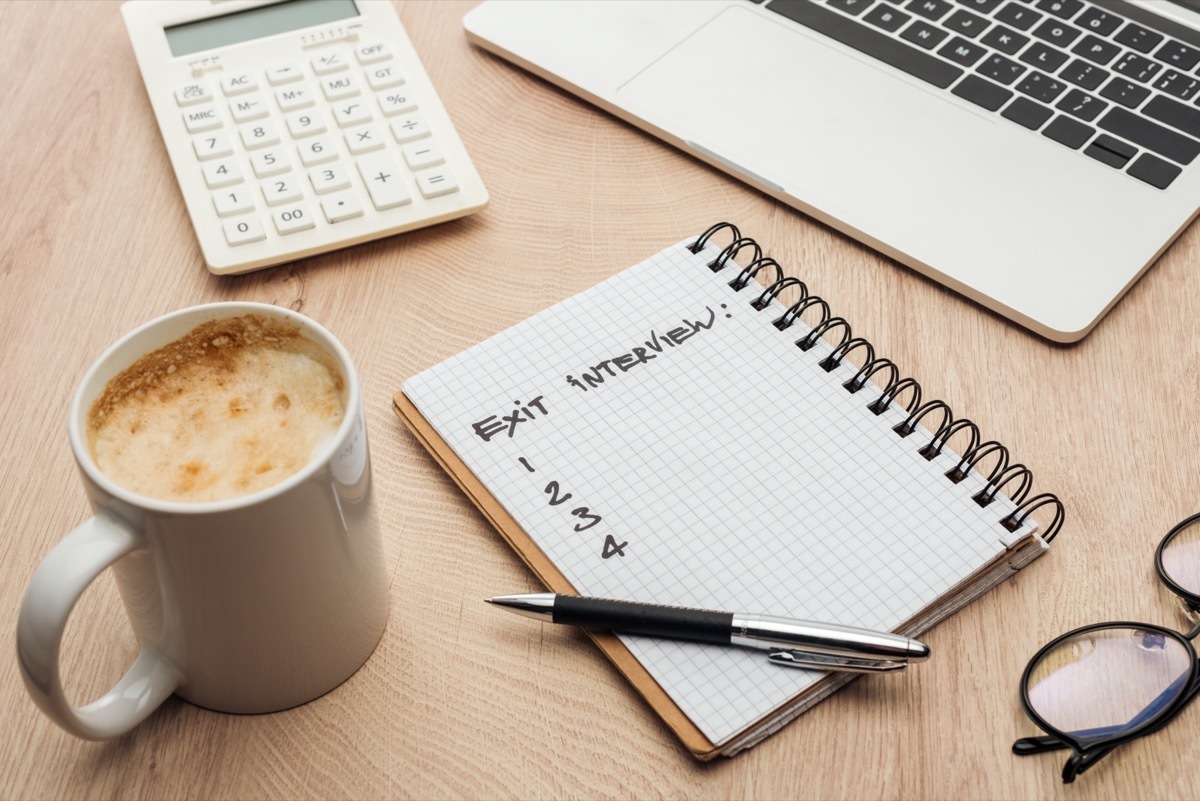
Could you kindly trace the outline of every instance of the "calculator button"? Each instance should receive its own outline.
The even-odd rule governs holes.
[[[188,133],[197,133],[221,127],[223,122],[215,107],[211,106],[183,111],[182,116]]]
[[[309,171],[309,178],[314,190],[318,194],[326,194],[330,192],[349,188],[351,182],[348,174],[344,167],[338,164],[333,164]]]
[[[392,57],[392,51],[388,45],[381,43],[373,43],[360,46],[356,48],[355,54],[360,64],[366,65],[386,60]]]
[[[206,163],[202,167],[204,178],[208,188],[215,189],[239,183],[243,180],[242,170],[237,160],[233,158],[229,158]]]
[[[381,211],[409,203],[412,199],[403,176],[403,171],[393,157],[386,152],[371,155],[358,159],[357,167],[375,208]]]
[[[397,64],[388,64],[366,69],[368,85],[373,89],[378,90],[400,85],[404,83],[405,79]]]
[[[321,199],[321,207],[328,222],[335,223],[361,216],[364,211],[356,193],[352,191],[344,191],[339,193],[327,196]]]
[[[352,76],[345,75],[324,79],[321,84],[323,92],[327,100],[332,101],[354,96],[361,92],[356,81]]]
[[[301,138],[326,132],[326,124],[323,116],[320,111],[315,109],[292,112],[286,116],[287,127],[294,138]]]
[[[346,130],[344,136],[349,151],[353,156],[373,151],[382,148],[386,145],[385,137],[386,135],[378,125],[364,125],[359,127]]]
[[[245,188],[239,188],[220,191],[213,193],[213,203],[219,217],[226,217],[254,210],[254,203],[250,191]]]
[[[387,117],[417,109],[417,104],[408,91],[399,90],[381,92],[377,97],[383,112]]]
[[[430,130],[423,116],[415,113],[401,117],[393,118],[390,122],[390,127],[393,135],[398,143],[403,144],[423,138],[430,135]]]
[[[338,151],[331,137],[325,136],[320,136],[300,144],[298,148],[301,161],[304,166],[309,167],[328,162],[338,157]]]
[[[266,238],[266,233],[260,220],[254,216],[245,216],[235,219],[227,220],[222,223],[228,245],[235,246],[260,241]]]
[[[290,159],[282,148],[273,148],[251,154],[250,159],[252,167],[256,176],[262,178],[280,174],[291,169]]]
[[[313,228],[315,224],[315,217],[309,206],[305,204],[298,204],[273,210],[272,216],[276,229],[281,235],[285,235]]]
[[[193,82],[178,86],[175,91],[175,97],[179,106],[184,107],[210,101],[213,97],[207,83],[201,82]]]
[[[302,66],[297,62],[292,61],[281,63],[274,65],[266,70],[267,79],[269,84],[273,86],[277,86],[299,80],[303,77],[303,71]]]
[[[319,76],[334,73],[348,69],[349,63],[347,58],[341,52],[335,52],[318,55],[312,58],[310,63],[315,74]]]
[[[216,131],[192,137],[192,145],[197,158],[202,161],[225,157],[233,154],[233,146],[228,136],[222,131]]]
[[[242,123],[266,117],[269,113],[267,103],[261,92],[232,100],[229,104],[231,115],[236,123]]]
[[[452,172],[447,167],[435,170],[427,170],[416,174],[418,188],[424,198],[432,198],[455,192],[459,188]]]
[[[406,162],[411,169],[416,170],[443,164],[444,158],[440,150],[432,143],[421,142],[407,145],[401,148]]]
[[[356,101],[339,103],[333,106],[335,120],[340,129],[363,124],[372,120],[372,114],[370,108],[365,99]]]
[[[306,84],[302,86],[286,87],[275,90],[276,99],[281,111],[286,112],[311,106],[315,103],[315,95],[310,85]]]
[[[237,74],[227,76],[221,79],[221,84],[224,94],[229,97],[244,94],[258,89],[258,83],[255,77],[249,71]]]
[[[247,149],[255,149],[274,145],[280,143],[280,135],[273,121],[267,120],[262,120],[240,125],[239,132],[243,143]]]
[[[276,177],[263,182],[261,188],[266,204],[271,207],[300,200],[303,196],[298,180],[294,177]]]

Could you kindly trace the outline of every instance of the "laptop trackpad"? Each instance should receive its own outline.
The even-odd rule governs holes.
[[[936,88],[913,84],[867,56],[849,53],[824,38],[752,10],[730,6],[619,88],[619,101],[648,122],[707,151],[816,208],[877,237],[897,222],[897,207],[912,206],[914,193],[931,192],[939,177],[985,168],[990,151],[975,136],[996,136],[994,120],[959,108]],[[963,136],[930,136],[930,132],[957,131]],[[946,198],[947,205],[962,207],[958,199]]]

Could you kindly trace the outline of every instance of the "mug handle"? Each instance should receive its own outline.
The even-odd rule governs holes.
[[[39,708],[58,725],[74,735],[91,740],[108,739],[127,732],[153,712],[182,683],[182,673],[159,655],[143,646],[135,662],[113,688],[97,700],[79,708],[67,701],[60,680],[59,661],[62,639],[68,617],[85,589],[101,572],[132,551],[144,546],[141,538],[126,522],[109,513],[99,512],[73,530],[47,555],[35,572],[26,591],[19,614],[17,634],[18,663],[28,691]]]

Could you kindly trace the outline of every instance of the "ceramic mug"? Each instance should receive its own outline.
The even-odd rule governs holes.
[[[388,613],[387,584],[373,494],[361,387],[347,351],[326,329],[295,311],[269,305],[239,302],[204,305],[178,311],[147,323],[116,342],[90,368],[75,393],[70,411],[69,438],[94,514],[65,537],[43,560],[30,582],[20,610],[17,641],[19,665],[29,693],[44,713],[74,735],[97,740],[121,735],[142,721],[173,693],[196,705],[224,712],[258,713],[282,710],[318,698],[350,677],[369,657],[382,636]],[[120,487],[99,471],[87,445],[87,411],[111,379],[141,357],[183,337],[204,322],[252,313],[291,323],[326,352],[341,372],[344,416],[333,440],[325,444],[306,466],[278,484],[250,495],[219,501],[184,503],[146,498]],[[111,566],[141,651],[132,666],[110,691],[86,706],[75,707],[64,697],[58,656],[68,615],[89,583]]]

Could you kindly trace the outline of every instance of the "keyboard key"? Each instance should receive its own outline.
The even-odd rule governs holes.
[[[1035,42],[1020,56],[1021,60],[1029,64],[1040,68],[1048,72],[1055,72],[1067,61],[1068,56],[1060,50],[1050,47],[1040,42]]]
[[[1029,38],[1001,25],[996,25],[986,33],[980,41],[983,44],[996,49],[1008,55],[1015,55],[1025,44],[1029,42]]]
[[[423,138],[430,135],[430,128],[422,115],[418,114],[413,114],[391,119],[390,126],[393,136],[398,143],[403,144]]]
[[[229,158],[206,163],[202,167],[206,186],[211,189],[215,189],[239,183],[243,180],[243,174],[237,159]]]
[[[1055,100],[1066,88],[1064,84],[1036,71],[1034,71],[1017,85],[1017,90],[1035,99],[1045,103],[1049,103]]]
[[[404,179],[404,172],[392,156],[387,152],[360,158],[357,163],[357,168],[375,208],[381,211],[411,203],[412,197]]]
[[[246,149],[251,150],[275,145],[280,143],[280,134],[274,123],[270,120],[262,120],[243,124],[239,128],[239,135]]]
[[[1006,85],[1010,85],[1026,71],[1025,67],[1000,55],[992,55],[983,61],[976,69],[978,73]]]
[[[312,106],[316,103],[315,93],[310,85],[305,84],[298,86],[293,86],[277,89],[275,93],[277,102],[281,111],[288,112]]]
[[[986,19],[965,10],[958,10],[945,20],[943,25],[953,31],[969,38],[974,38],[983,32],[989,24]]]
[[[901,37],[926,49],[931,49],[945,39],[948,35],[945,31],[918,20],[903,31]]]
[[[345,191],[322,198],[321,207],[327,221],[332,224],[359,217],[363,215],[363,208],[358,196],[354,191]]]
[[[235,189],[227,189],[213,193],[212,197],[214,206],[218,217],[227,217],[253,210],[255,206],[250,191],[244,187]]]
[[[974,75],[968,75],[952,89],[952,93],[986,109],[990,111],[995,111],[1001,108],[1013,95],[1011,91],[996,84]]]
[[[324,79],[321,83],[322,90],[327,100],[334,101],[359,95],[360,90],[356,80],[347,74]]]
[[[1095,6],[1089,6],[1074,22],[1086,31],[1103,36],[1111,34],[1125,20],[1115,14],[1107,12]]]
[[[959,37],[955,37],[937,52],[941,55],[952,61],[967,67],[973,66],[987,52],[986,48],[979,46]]]
[[[910,11],[929,20],[936,21],[950,11],[951,7],[950,3],[943,0],[913,0],[905,7]]]
[[[1200,88],[1200,81],[1172,70],[1168,70],[1152,85],[1157,89],[1178,98],[1185,100],[1190,100]]]
[[[1150,52],[1164,40],[1164,36],[1134,23],[1129,22],[1114,38],[1117,42],[1145,54]]]
[[[349,61],[343,53],[339,52],[334,52],[330,53],[323,53],[313,57],[310,62],[314,73],[319,76],[335,73],[348,69],[349,65]]]
[[[1103,40],[1095,36],[1089,35],[1071,48],[1072,52],[1100,65],[1106,65],[1121,52],[1121,48],[1113,43]]]
[[[1038,21],[1042,19],[1042,15],[1016,2],[1010,2],[995,14],[996,19],[1022,31],[1027,31]]]
[[[178,86],[174,93],[178,106],[185,107],[211,101],[213,96],[207,82],[192,82]]]
[[[331,138],[327,136],[318,136],[300,144],[298,150],[302,164],[307,167],[323,164],[338,158],[338,152],[336,146]]]
[[[1073,89],[1067,93],[1055,107],[1081,120],[1092,122],[1109,104],[1102,101],[1077,89]]]
[[[221,127],[224,122],[214,106],[209,105],[202,107],[183,111],[182,116],[188,133],[199,133]]]
[[[261,189],[267,205],[271,207],[300,200],[304,195],[296,176],[290,177],[276,177],[263,182]]]
[[[371,121],[373,117],[370,107],[366,99],[361,99],[338,104],[334,104],[333,108],[335,121],[339,128],[346,128],[361,125]]]
[[[272,176],[291,170],[290,160],[282,148],[271,148],[251,155],[251,165],[256,176],[260,178]]]
[[[1064,20],[1069,19],[1081,10],[1083,6],[1082,0],[1039,0],[1036,5],[1041,10],[1046,11]]]
[[[1095,133],[1095,129],[1068,117],[1059,115],[1048,125],[1043,129],[1042,134],[1072,149],[1079,149]]]
[[[1188,46],[1173,40],[1169,40],[1153,55],[1158,59],[1181,70],[1190,70],[1200,62],[1200,50]]]
[[[405,161],[412,170],[418,170],[428,167],[444,164],[444,156],[436,145],[430,142],[418,142],[403,146],[402,151]]]
[[[959,4],[978,12],[982,14],[989,14],[1001,4],[1002,0],[956,0]]]
[[[276,229],[282,236],[314,228],[315,224],[315,217],[308,205],[304,204],[295,204],[286,207],[274,210],[272,216]]]
[[[1059,73],[1059,76],[1088,90],[1094,90],[1110,76],[1108,72],[1078,59],[1076,59]]]
[[[386,135],[380,126],[371,124],[345,130],[344,136],[349,152],[353,155],[358,155],[386,147]]]
[[[935,57],[922,52],[870,27],[861,24],[823,7],[807,3],[785,4],[773,2],[767,8],[868,55],[872,56],[910,75],[945,89],[962,74],[962,70]],[[932,47],[947,34],[934,28],[939,35],[936,40],[921,46]],[[910,26],[900,35],[905,39],[919,21]],[[935,0],[919,0],[928,3]],[[935,1],[947,5],[944,0]]]
[[[382,43],[370,43],[372,44],[360,45],[355,50],[355,55],[360,64],[365,65],[372,64],[392,58],[392,51],[389,45]]]
[[[266,74],[268,82],[271,86],[277,86],[295,81],[301,80],[304,74],[301,66],[298,62],[292,61],[276,64],[266,69]]]
[[[1050,109],[1024,97],[1017,97],[1000,115],[1032,130],[1037,130],[1054,114]]]
[[[1105,134],[1101,134],[1084,150],[1085,154],[1114,168],[1122,169],[1137,152],[1136,148]]]
[[[1128,174],[1159,189],[1166,189],[1181,172],[1180,168],[1145,152],[1129,167]]]
[[[242,123],[267,117],[270,112],[265,97],[260,93],[241,97],[230,101],[229,108],[234,122]]]
[[[1114,107],[1098,120],[1099,127],[1121,138],[1166,157],[1181,164],[1190,164],[1200,152],[1200,143],[1192,139],[1121,108]]]
[[[261,222],[256,216],[244,216],[237,219],[223,221],[222,225],[227,243],[232,246],[247,244],[260,241],[266,238],[266,234]]]
[[[452,193],[458,190],[458,185],[452,172],[447,167],[434,170],[426,170],[417,174],[417,185],[423,197],[428,199]]]
[[[1172,99],[1156,95],[1142,110],[1143,115],[1164,123],[1193,137],[1200,138],[1200,109],[1179,102]]]
[[[1114,77],[1100,92],[1101,96],[1130,108],[1135,108],[1143,102],[1150,93],[1149,89],[1132,83],[1121,78]]]
[[[309,172],[309,180],[316,194],[320,195],[349,188],[351,183],[347,170],[341,164],[332,164],[314,169]]]
[[[869,23],[887,31],[894,32],[911,19],[910,15],[884,5],[877,5],[862,18]]]
[[[827,0],[829,5],[851,15],[856,16],[862,13],[874,0]]]
[[[1129,52],[1113,66],[1114,70],[1139,82],[1148,82],[1162,69],[1161,65],[1141,56]]]
[[[380,90],[403,84],[406,80],[397,64],[387,64],[369,68],[366,71],[368,85],[375,90]]]
[[[248,72],[243,72],[237,74],[229,75],[221,79],[220,83],[224,94],[228,97],[244,94],[258,89],[258,82],[252,73]]]
[[[1034,36],[1057,46],[1065,47],[1075,40],[1080,34],[1079,30],[1058,20],[1047,19],[1031,32]]]
[[[417,108],[417,103],[415,99],[409,92],[402,89],[392,89],[379,94],[378,101],[385,116],[391,116],[411,111]]]
[[[193,149],[200,162],[233,155],[233,146],[231,140],[224,131],[215,131],[191,137]]]
[[[285,118],[288,129],[293,138],[298,139],[323,133],[328,129],[323,115],[319,109],[297,111],[287,114]]]

